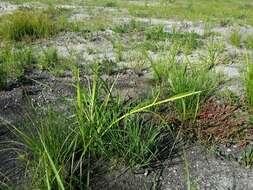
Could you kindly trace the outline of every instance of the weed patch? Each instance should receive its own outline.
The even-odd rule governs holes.
[[[60,10],[52,9],[46,10],[18,10],[11,14],[3,16],[0,23],[0,36],[5,39],[10,40],[17,41],[21,41],[26,39],[29,40],[33,40],[39,38],[46,38],[56,34],[61,31],[66,29],[67,21],[63,16],[60,16],[61,12]]]
[[[161,136],[161,130],[157,125],[149,121],[139,113],[152,107],[182,98],[200,92],[183,94],[160,101],[155,100],[150,103],[141,104],[128,104],[124,107],[119,97],[113,97],[111,92],[114,86],[107,86],[105,81],[100,78],[97,72],[99,68],[95,68],[93,78],[93,80],[88,82],[88,87],[81,87],[78,74],[77,73],[76,98],[75,105],[68,106],[68,108],[73,108],[69,114],[61,114],[51,109],[47,109],[42,112],[34,110],[35,117],[32,121],[27,123],[23,127],[18,127],[12,126],[14,131],[21,141],[19,144],[23,144],[25,150],[22,154],[29,167],[29,173],[31,173],[31,189],[36,188],[44,189],[48,187],[52,189],[73,189],[91,187],[90,182],[93,176],[93,165],[101,158],[105,158],[108,160],[115,160],[123,164],[127,164],[131,167],[140,167],[149,165],[151,161],[155,160],[158,153],[157,147],[159,144]],[[27,157],[28,151],[33,157]]]
[[[11,46],[7,46],[1,50],[0,53],[0,72],[4,75],[1,75],[1,85],[2,89],[5,85],[8,79],[14,79],[14,80],[22,76],[25,70],[31,67],[35,64],[36,61],[31,49],[32,48],[23,48],[19,47],[15,48]]]
[[[253,66],[252,59],[248,57],[248,56],[247,54],[245,59],[246,65],[246,67],[245,82],[246,93],[247,101],[250,107],[252,107],[253,105]]]
[[[168,88],[168,93],[172,94],[176,94],[184,92],[195,91],[200,91],[204,92],[197,96],[188,97],[184,99],[175,102],[175,107],[177,111],[181,116],[180,120],[186,120],[195,118],[199,108],[199,104],[208,98],[213,93],[219,82],[220,78],[215,72],[213,72],[209,65],[205,64],[198,64],[194,65],[190,62],[178,59],[177,55],[179,50],[177,46],[175,46],[169,51],[169,55],[162,59],[159,59],[156,61],[151,60],[151,65],[153,69],[155,74],[155,78],[166,88]]]
[[[251,49],[253,49],[253,36],[249,36],[245,39],[244,43],[246,47],[246,48]]]
[[[238,31],[234,31],[230,36],[230,43],[235,46],[239,48],[241,44],[241,36],[239,32]]]
[[[54,74],[54,75],[58,75],[62,74],[65,70],[69,70],[74,66],[70,64],[71,59],[67,58],[60,57],[56,49],[52,48],[48,48],[47,50],[43,50],[41,53],[36,53],[32,48],[28,47],[25,48],[20,46],[14,46],[10,45],[6,46],[0,50],[0,89],[3,89],[6,85],[8,80],[13,80],[13,81],[21,79],[25,72],[25,71],[29,71],[33,69],[44,70],[48,71]]]
[[[157,26],[152,28],[145,33],[147,41],[148,40],[159,41],[168,39],[174,44],[180,45],[183,51],[187,54],[191,53],[192,50],[196,49],[202,45],[202,43],[200,39],[201,37],[197,34],[193,32],[179,33],[181,32],[173,31],[172,33],[166,32],[164,31],[164,27],[162,26]]]
[[[135,32],[139,32],[144,31],[147,26],[144,23],[136,21],[137,20],[131,20],[129,23],[117,26],[115,26],[112,30],[117,33],[124,33]]]

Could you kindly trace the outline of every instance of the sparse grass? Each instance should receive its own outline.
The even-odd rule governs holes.
[[[25,48],[19,47],[15,48],[12,46],[5,46],[0,52],[0,72],[4,75],[1,75],[1,85],[2,89],[5,85],[8,79],[14,79],[14,80],[22,76],[25,70],[31,67],[35,64],[36,61],[32,51],[31,48]]]
[[[214,38],[210,38],[208,42],[205,47],[206,47],[207,53],[205,53],[202,55],[201,56],[201,60],[204,65],[208,65],[210,69],[211,68],[212,68],[218,64],[223,64],[225,63],[220,61],[224,61],[223,58],[222,54],[224,53],[225,49],[225,45],[223,41],[222,40],[216,41],[215,42]]]
[[[161,132],[160,128],[155,124],[146,120],[140,113],[152,107],[182,98],[200,92],[183,94],[179,95],[160,101],[155,98],[151,103],[137,104],[127,104],[124,107],[120,98],[112,96],[113,86],[107,86],[106,82],[102,80],[97,72],[99,68],[95,68],[92,81],[89,81],[87,87],[82,87],[80,83],[79,74],[77,77],[75,109],[69,109],[71,113],[67,112],[61,113],[51,109],[44,109],[44,111],[34,110],[35,117],[28,116],[28,123],[24,123],[24,128],[12,126],[15,133],[20,141],[19,144],[24,146],[22,157],[28,166],[28,174],[31,178],[31,185],[30,189],[65,189],[90,188],[90,182],[93,176],[93,165],[101,158],[105,158],[110,161],[115,159],[119,162],[127,165],[131,167],[140,167],[149,165],[151,161],[155,160],[158,153],[157,145],[159,145]],[[72,108],[73,105],[67,107]]]
[[[246,93],[247,101],[248,105],[252,108],[253,104],[253,65],[252,60],[247,54],[245,58],[246,66],[245,83]]]
[[[128,23],[127,23],[113,27],[112,30],[117,33],[123,33],[138,32],[144,31],[147,27],[147,25],[145,23],[137,21],[133,19]]]
[[[123,50],[124,48],[122,42],[119,40],[121,39],[111,38],[109,40],[112,44],[114,50],[116,61],[117,63],[123,61]]]
[[[71,58],[66,58],[60,57],[56,49],[51,47],[52,48],[44,49],[41,53],[35,52],[32,48],[28,47],[16,46],[10,45],[6,45],[0,51],[0,89],[3,89],[6,85],[8,80],[14,80],[12,81],[19,80],[23,76],[25,72],[33,69],[44,70],[48,71],[55,75],[59,75],[66,70],[70,70],[74,65],[70,65]]]
[[[37,69],[51,72],[52,74],[57,76],[62,74],[64,71],[68,70],[72,70],[75,65],[73,65],[71,57],[68,58],[60,56],[56,48],[52,47],[50,47],[48,48],[43,50],[39,56],[37,58],[37,62],[36,67]]]
[[[246,47],[247,48],[253,50],[253,36],[249,36],[245,39],[244,43]]]
[[[187,190],[198,190],[199,188],[199,186],[196,180],[193,180],[190,173],[190,167],[189,163],[190,164],[187,158],[185,151],[184,152],[182,158],[184,162],[184,167],[186,180],[186,184]]]
[[[156,26],[152,27],[145,33],[147,41],[148,40],[154,40],[158,41],[159,40],[163,40],[169,38],[170,34],[169,33],[164,31],[164,26],[160,25],[161,26]]]
[[[67,22],[65,18],[61,14],[61,9],[56,9],[50,8],[46,10],[18,10],[11,14],[6,15],[1,17],[0,26],[0,36],[4,39],[16,41],[29,40],[33,40],[39,38],[47,38],[58,33],[63,30],[66,30],[67,26]]]
[[[92,33],[100,31],[104,31],[105,30],[111,26],[111,18],[110,18],[106,15],[101,15],[103,14],[96,16],[94,16],[86,20],[84,21],[86,22],[81,22],[77,23],[80,25],[78,26],[83,32],[84,30],[84,35],[87,35],[87,33]]]
[[[212,1],[203,3],[201,0],[191,1],[182,0],[178,1],[172,1],[166,0],[167,3],[155,3],[147,1],[140,3],[133,3],[130,1],[116,0],[118,1],[106,0],[85,0],[86,5],[97,6],[114,7],[123,8],[128,10],[132,16],[160,18],[173,19],[182,19],[198,21],[201,20],[209,20],[209,22],[224,23],[229,23],[233,22],[242,23],[253,24],[253,16],[251,2],[250,0],[244,0],[243,2],[235,0],[225,1],[219,0],[214,2]],[[63,0],[38,0],[38,2],[48,3],[52,4],[53,3],[74,2],[79,3],[83,1],[78,0],[73,0],[69,1]],[[12,2],[16,2],[20,3],[27,2],[31,2],[35,0],[12,0]],[[173,9],[170,8],[173,7]]]
[[[203,91],[200,95],[196,96],[188,97],[184,99],[175,102],[175,107],[177,111],[180,115],[180,119],[183,121],[190,119],[194,119],[197,113],[198,113],[199,105],[209,97],[211,96],[220,81],[220,77],[212,71],[212,67],[210,65],[202,64],[198,64],[194,65],[190,62],[181,60],[177,58],[178,49],[177,45],[170,50],[169,55],[162,59],[158,59],[158,61],[152,61],[151,59],[151,64],[154,71],[156,78],[161,82],[159,83],[163,85],[168,88],[168,93],[172,94],[176,94],[193,90],[194,91]]]
[[[253,166],[253,149],[251,148],[246,148],[242,154],[240,158],[239,162],[245,166],[245,167],[250,168]]]
[[[153,107],[170,102],[168,110],[177,116],[183,126],[194,123],[200,107],[214,92],[220,81],[220,75],[213,72],[213,67],[224,62],[222,58],[225,48],[223,41],[216,41],[208,23],[216,22],[225,25],[235,22],[253,24],[252,8],[245,6],[245,2],[230,0],[230,4],[226,1],[218,0],[214,2],[164,0],[159,3],[151,1],[139,2],[116,0],[88,0],[87,5],[101,5],[107,7],[117,7],[127,9],[130,15],[138,17],[195,20],[207,20],[203,37],[193,32],[165,31],[163,26],[149,26],[145,23],[132,20],[125,24],[116,25],[112,24],[114,20],[113,14],[106,14],[98,12],[92,13],[93,7],[89,7],[91,15],[84,21],[79,21],[68,23],[67,18],[60,9],[22,9],[0,18],[0,38],[4,41],[24,45],[23,41],[28,42],[38,39],[51,37],[62,31],[70,30],[82,34],[88,43],[92,43],[96,40],[104,39],[111,40],[114,50],[116,62],[106,59],[96,64],[87,78],[80,79],[78,70],[76,73],[76,99],[71,101],[66,107],[56,111],[50,107],[32,110],[34,115],[29,115],[27,121],[21,126],[12,126],[15,133],[18,137],[18,144],[23,146],[19,156],[28,167],[27,174],[31,185],[26,189],[90,189],[92,185],[92,179],[96,173],[96,164],[102,160],[110,164],[123,165],[132,168],[148,167],[152,162],[157,161],[160,151],[160,146],[163,140],[164,128],[168,129],[168,123],[160,122],[159,117],[153,118]],[[61,57],[55,48],[44,49],[39,53],[28,47],[21,47],[14,45],[9,45],[0,50],[0,89],[4,89],[9,79],[18,80],[30,68],[42,70],[56,74],[60,74],[67,70],[73,69],[74,65],[70,59]],[[159,89],[159,93],[147,101],[125,102],[123,98],[114,94],[114,82],[110,80],[110,85],[99,76],[115,74],[117,63],[132,61],[131,69],[137,74],[141,76],[146,68],[144,56],[148,57]],[[245,85],[249,106],[253,106],[253,68],[251,60],[247,58],[247,71],[245,79]],[[251,36],[243,42],[239,31],[234,31],[228,40],[235,46],[240,48],[243,43],[249,49],[253,49],[253,41]],[[188,158],[184,157],[188,190],[198,189],[198,184],[190,177]],[[253,163],[252,150],[248,150],[242,156],[240,162],[249,168]],[[190,62],[187,58],[192,52],[201,47],[205,48],[199,60]],[[134,41],[133,50],[142,55],[124,57],[127,49],[132,49],[125,44]],[[222,93],[232,105],[239,101],[230,91]],[[65,0],[40,0],[52,4],[56,2],[69,2]],[[151,59],[148,55],[149,51],[157,53],[157,58]],[[172,96],[174,97],[159,101],[157,97]],[[89,54],[98,54],[91,48],[86,48]],[[113,33],[101,32],[107,29],[112,29]],[[28,0],[12,0],[21,3]],[[206,42],[210,36],[210,42]],[[121,12],[117,16],[121,17]],[[146,52],[141,54],[141,50]]]
[[[230,43],[235,46],[239,48],[240,48],[241,44],[241,37],[240,32],[236,30],[236,31],[233,32],[230,36]]]
[[[174,44],[178,44],[180,45],[182,50],[187,54],[189,54],[193,51],[192,50],[196,49],[202,45],[202,43],[200,39],[201,37],[197,34],[193,32],[189,32],[181,33],[176,31],[168,32],[164,31],[164,27],[162,26],[154,26],[156,27],[151,27],[151,29],[147,31],[145,35],[147,40],[160,41],[168,39]]]
[[[157,43],[149,41],[145,41],[137,45],[137,49],[138,48],[148,51],[152,51],[155,52],[159,50],[159,45]]]

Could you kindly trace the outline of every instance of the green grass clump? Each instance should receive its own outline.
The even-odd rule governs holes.
[[[158,151],[158,147],[161,142],[162,138],[161,133],[162,126],[156,124],[151,121],[146,122],[143,116],[137,115],[126,119],[124,123],[124,129],[118,130],[116,133],[115,129],[108,134],[111,140],[112,146],[108,147],[112,158],[117,160],[121,162],[125,165],[127,165],[133,168],[148,166],[150,163],[156,159],[159,153]]]
[[[245,83],[246,93],[247,101],[250,107],[252,108],[253,106],[253,66],[252,59],[248,57],[248,56],[247,54],[245,59],[246,61],[246,68]]]
[[[77,73],[76,96],[76,101],[67,106],[69,111],[60,113],[52,109],[34,110],[34,117],[30,116],[27,123],[23,126],[13,127],[15,133],[18,137],[18,144],[24,146],[20,154],[28,167],[27,176],[31,176],[30,185],[27,189],[86,189],[91,187],[90,182],[95,174],[94,166],[103,159],[110,161],[115,161],[133,167],[138,167],[147,166],[152,161],[156,160],[158,153],[158,148],[161,137],[161,124],[158,125],[148,120],[140,113],[152,107],[182,98],[199,92],[179,95],[160,101],[156,98],[150,103],[141,104],[131,103],[124,105],[121,99],[117,96],[112,96],[113,85],[109,86],[99,77],[98,68],[94,68],[93,81],[88,81],[87,87],[82,87]]]
[[[70,64],[70,58],[64,58],[58,55],[58,51],[54,48],[49,48],[37,53],[30,47],[23,47],[19,46],[5,45],[0,51],[0,89],[2,89],[7,85],[7,80],[11,80],[13,81],[21,79],[25,72],[29,70],[34,69],[50,72],[55,75],[60,75],[65,71],[71,69],[73,65]]]
[[[187,54],[191,53],[192,51],[192,50],[196,49],[202,45],[202,43],[200,39],[201,38],[197,33],[191,32],[186,32],[184,33],[178,32],[174,30],[170,33],[171,32],[165,32],[163,26],[155,26],[157,27],[153,27],[145,33],[146,38],[147,40],[156,41],[162,41],[167,39],[171,41],[174,44],[178,44],[180,45],[182,50]]]
[[[139,32],[144,31],[146,27],[147,27],[145,23],[136,21],[136,20],[133,19],[128,23],[117,26],[115,26],[112,30],[117,33],[124,33],[135,32]]]
[[[235,46],[239,48],[241,44],[241,36],[239,32],[240,31],[234,31],[230,36],[230,43]]]
[[[168,76],[168,89],[172,94],[176,94],[181,92],[196,91],[204,91],[200,95],[196,96],[188,97],[176,102],[175,106],[181,117],[182,120],[193,119],[195,118],[197,114],[199,109],[199,105],[205,101],[209,97],[213,94],[215,90],[218,85],[218,76],[213,72],[207,68],[199,66],[200,67],[190,67],[191,63],[180,63],[180,65],[174,65],[176,64],[171,65],[170,73]]]
[[[43,10],[38,10],[18,10],[11,14],[6,15],[1,18],[0,23],[0,36],[3,38],[8,40],[19,41],[26,40],[24,39],[33,40],[39,38],[46,38],[56,34],[61,31],[66,29],[66,21],[63,17],[59,16],[60,14],[60,10],[53,9]]]
[[[225,51],[225,45],[223,41],[221,40],[217,41],[212,37],[205,46],[206,46],[207,53],[202,54],[201,56],[201,60],[204,64],[209,66],[209,68],[213,68],[216,65],[220,63],[224,64],[224,60],[221,58],[223,58],[223,54]]]
[[[253,49],[253,36],[248,36],[245,40],[244,42],[246,47],[246,48],[251,49]]]
[[[149,29],[145,34],[147,40],[152,40],[156,41],[163,40],[169,38],[170,34],[169,33],[164,31],[164,26],[160,25],[158,26],[156,26]]]
[[[15,47],[17,48],[15,48],[11,46],[5,46],[0,52],[0,71],[2,75],[1,76],[1,85],[2,89],[4,87],[6,83],[8,78],[14,80],[22,76],[25,70],[31,67],[32,67],[32,65],[36,63],[36,59],[31,49],[32,48]]]
[[[137,48],[142,49],[147,51],[151,51],[155,52],[159,50],[159,45],[156,43],[149,41],[146,41],[142,42],[137,45],[136,44]]]
[[[181,46],[173,46],[168,53],[168,55],[161,59],[155,61],[151,60],[151,65],[154,71],[155,77],[159,82],[166,90],[169,94],[173,95],[184,92],[195,91],[202,91],[202,93],[197,96],[193,96],[182,99],[175,102],[175,108],[180,116],[180,119],[183,121],[190,119],[194,119],[198,111],[200,103],[206,100],[214,91],[218,84],[219,80],[219,75],[212,71],[212,67],[207,62],[203,62],[196,64],[191,63],[188,61],[178,59],[177,55],[180,49],[178,48]]]
[[[69,70],[70,70],[75,66],[71,63],[72,61],[70,56],[69,58],[60,56],[57,49],[53,47],[49,47],[49,48],[43,50],[37,58],[37,60],[36,69],[37,69],[50,72],[51,73],[56,76],[58,76],[64,73],[64,71]]]
[[[250,168],[253,166],[253,149],[251,148],[246,148],[242,154],[239,160],[239,162],[245,166],[245,167]]]

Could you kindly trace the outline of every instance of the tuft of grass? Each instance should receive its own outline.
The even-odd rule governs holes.
[[[169,33],[165,32],[164,30],[164,26],[160,25],[159,26],[155,26],[150,28],[145,34],[147,40],[156,40],[154,41],[163,40],[169,38]]]
[[[105,4],[106,7],[116,7],[117,6],[117,2],[113,1],[107,1]]]
[[[230,36],[230,38],[229,39],[231,44],[239,48],[241,45],[241,36],[239,31],[234,31]]]
[[[151,161],[155,159],[158,153],[157,147],[159,143],[161,131],[159,127],[153,123],[146,120],[141,113],[153,107],[199,93],[200,92],[181,94],[158,102],[157,97],[150,103],[141,104],[128,104],[124,107],[121,100],[118,96],[112,96],[113,84],[109,87],[99,76],[98,67],[94,68],[93,79],[89,81],[87,87],[81,86],[79,75],[77,70],[76,78],[77,82],[76,87],[76,99],[68,108],[69,112],[62,111],[58,111],[48,108],[41,111],[37,110],[33,111],[35,117],[29,116],[25,125],[16,127],[12,126],[13,131],[18,137],[18,144],[23,146],[22,157],[28,167],[28,176],[31,177],[29,189],[86,189],[91,187],[90,182],[94,174],[93,167],[95,163],[104,158],[110,161],[115,159],[121,163],[127,164],[131,167],[139,167],[149,165]]]
[[[224,61],[222,55],[224,53],[225,49],[225,45],[223,41],[222,40],[216,41],[215,42],[214,38],[211,38],[206,45],[207,53],[201,55],[201,61],[202,61],[204,65],[208,65],[209,68],[213,68],[216,65],[220,63],[224,64],[225,63],[220,61]]]
[[[40,70],[45,70],[51,72],[52,74],[57,76],[62,74],[63,72],[67,70],[71,70],[74,66],[72,62],[71,57],[69,58],[64,57],[60,56],[57,49],[53,47],[49,47],[48,49],[43,49],[42,53],[37,57],[37,63],[36,68]]]
[[[167,88],[167,92],[173,95],[184,92],[193,91],[202,91],[202,93],[197,96],[193,96],[182,99],[175,102],[175,108],[180,116],[180,119],[183,121],[195,118],[198,112],[199,104],[206,100],[207,98],[211,96],[218,84],[220,80],[219,75],[215,73],[209,65],[200,63],[196,64],[192,64],[187,60],[182,60],[178,59],[177,55],[179,50],[177,46],[173,46],[168,55],[164,59],[160,59],[156,61],[151,60],[151,65],[154,71],[156,78],[163,87]]]
[[[253,66],[252,59],[246,54],[245,60],[246,64],[246,68],[245,81],[245,86],[246,92],[247,102],[251,108],[253,105]]]
[[[0,52],[0,71],[2,75],[1,74],[0,80],[1,85],[0,89],[5,87],[8,78],[14,80],[22,76],[23,75],[25,70],[30,68],[36,63],[36,59],[33,53],[31,48],[16,47],[10,46],[5,46]]]
[[[243,164],[245,167],[250,168],[253,166],[253,149],[251,148],[246,148],[244,152],[242,154],[239,160],[239,162]]]
[[[159,50],[159,45],[156,43],[149,41],[146,41],[142,42],[137,45],[136,44],[137,48],[147,51],[151,51],[155,52]]]
[[[251,49],[253,49],[253,36],[249,36],[245,39],[244,43],[246,47],[246,48]]]
[[[156,41],[160,41],[168,39],[174,44],[178,44],[180,45],[182,50],[187,54],[189,54],[193,51],[192,50],[196,49],[202,45],[202,43],[200,39],[201,37],[197,34],[193,32],[191,32],[181,33],[174,30],[172,32],[168,32],[164,31],[164,27],[162,26],[156,26],[154,27],[153,27],[145,33],[146,39],[149,40]]]
[[[44,49],[40,54],[39,52],[37,56],[36,53],[32,48],[19,46],[6,45],[0,51],[0,89],[5,88],[9,79],[13,81],[17,80],[22,79],[22,76],[26,73],[24,72],[32,69],[45,70],[50,72],[55,75],[61,75],[65,70],[69,70],[74,66],[70,64],[71,58],[64,58],[59,55],[56,49],[51,47],[47,49]]]
[[[146,27],[147,27],[145,23],[137,21],[133,19],[128,23],[117,26],[115,26],[112,30],[117,33],[123,33],[138,32],[144,31]]]
[[[151,121],[146,122],[142,115],[136,115],[125,119],[124,123],[123,128],[119,129],[114,129],[108,133],[108,137],[110,137],[112,146],[108,147],[111,155],[109,156],[120,161],[124,164],[132,168],[138,168],[148,166],[152,162],[156,160],[159,153],[158,151],[158,147],[161,142],[162,138],[161,133],[161,127]]]
[[[32,40],[40,38],[46,38],[56,34],[62,30],[66,30],[67,20],[62,16],[60,16],[61,12],[60,10],[51,8],[46,10],[36,10],[38,9],[31,10],[18,10],[11,14],[6,15],[1,18],[0,27],[0,36],[3,38],[8,40],[19,41],[26,40],[24,39]]]

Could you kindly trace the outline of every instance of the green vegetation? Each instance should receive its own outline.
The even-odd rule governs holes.
[[[174,44],[179,44],[182,48],[182,49],[186,54],[190,54],[192,51],[192,50],[196,49],[202,45],[200,38],[201,38],[199,35],[193,32],[189,32],[181,33],[174,30],[172,32],[168,32],[164,31],[164,27],[162,26],[157,26],[153,27],[145,33],[147,40],[159,41],[168,39]]]
[[[99,175],[104,165],[109,172],[124,168],[135,170],[145,170],[162,165],[163,159],[170,159],[173,153],[180,154],[178,144],[199,141],[206,145],[212,145],[216,142],[233,145],[241,141],[246,144],[245,139],[248,132],[248,125],[252,125],[253,120],[250,116],[248,122],[240,114],[251,115],[253,104],[253,63],[250,57],[246,55],[245,92],[245,102],[234,91],[234,80],[239,74],[230,73],[230,66],[235,70],[242,60],[240,54],[244,47],[249,51],[253,46],[252,35],[246,38],[238,31],[247,24],[253,25],[253,6],[249,6],[250,0],[239,2],[235,0],[224,1],[178,0],[145,1],[105,0],[72,0],[73,4],[66,8],[54,8],[55,3],[70,3],[66,0],[39,0],[44,3],[40,8],[32,4],[30,8],[21,7],[0,16],[0,77],[1,105],[5,105],[5,99],[9,100],[14,90],[22,93],[22,99],[18,103],[26,108],[28,101],[24,100],[23,95],[35,102],[29,110],[29,114],[21,118],[22,122],[13,125],[9,123],[10,128],[16,136],[14,146],[20,160],[26,167],[26,182],[24,189],[58,189],[62,190],[93,189],[94,179]],[[198,182],[191,177],[189,164],[185,152],[182,158],[185,164],[186,184],[189,190],[198,189]],[[53,74],[52,80],[44,80],[39,78],[36,84],[25,83],[23,79],[31,73]],[[252,165],[252,150],[245,150],[238,162],[248,168]],[[230,36],[224,36],[225,27],[234,23],[240,27],[232,32]],[[23,93],[45,83],[46,88],[40,88],[41,95]],[[228,75],[228,80],[222,81],[222,75],[216,72],[224,67],[224,77]],[[232,48],[227,47],[224,39],[239,49],[234,53]],[[13,3],[33,2],[33,0],[12,0]],[[15,104],[7,112],[15,115]],[[0,127],[5,119],[0,116]],[[169,18],[176,22],[172,27]],[[42,100],[41,96],[45,91],[46,98]],[[65,58],[66,50],[70,56]],[[49,87],[58,85],[54,90]],[[159,20],[154,18],[166,19],[167,21]],[[222,30],[221,34],[215,31]]]
[[[138,104],[133,103],[123,106],[122,101],[119,97],[113,97],[111,93],[114,86],[107,86],[106,82],[99,78],[98,68],[95,68],[92,83],[86,87],[81,86],[79,77],[77,73],[76,98],[75,105],[67,107],[75,107],[69,114],[61,114],[49,108],[45,111],[34,110],[35,118],[25,124],[23,128],[13,126],[15,133],[21,141],[17,144],[23,144],[25,152],[22,153],[25,162],[28,164],[32,179],[30,189],[37,188],[64,189],[89,188],[93,172],[93,167],[94,163],[99,162],[100,158],[106,158],[106,160],[116,160],[131,167],[141,167],[149,165],[153,161],[155,161],[159,153],[158,148],[162,136],[162,125],[154,123],[150,121],[147,122],[140,112],[147,111],[149,108],[195,94],[200,92],[182,94],[160,101],[155,98],[150,103]],[[28,154],[33,154],[29,158]],[[28,120],[31,120],[31,115]]]
[[[199,108],[199,105],[202,103],[213,93],[219,82],[219,76],[212,71],[212,68],[209,63],[204,63],[195,65],[187,61],[178,60],[176,56],[179,50],[177,46],[174,46],[170,51],[166,57],[157,61],[151,60],[151,64],[155,74],[155,78],[159,80],[167,89],[168,87],[168,92],[172,95],[193,90],[194,91],[202,91],[204,92],[197,96],[188,97],[182,100],[176,101],[175,107],[177,111],[181,116],[180,119],[183,121],[195,118]]]
[[[222,40],[216,41],[212,38],[206,43],[205,49],[206,47],[207,51],[208,52],[201,55],[201,59],[204,64],[209,66],[209,68],[213,68],[215,66],[220,63],[223,64],[224,64],[224,61],[222,55],[224,53],[225,49],[225,45],[223,41]]]
[[[60,57],[56,49],[51,48],[44,50],[40,53],[36,53],[32,48],[28,47],[16,46],[8,45],[0,50],[0,89],[3,89],[6,85],[8,80],[16,80],[20,79],[24,75],[25,71],[28,71],[32,69],[46,70],[53,73],[53,74],[58,75],[67,70],[71,69],[70,59]]]
[[[61,10],[53,9],[49,9],[45,10],[18,10],[11,14],[2,17],[0,24],[0,36],[5,39],[10,40],[19,41],[27,39],[31,40],[39,38],[46,38],[51,36],[63,30],[65,30],[66,26],[66,20],[62,17],[59,16]]]
[[[230,36],[230,43],[235,46],[239,48],[241,44],[241,36],[239,31],[234,31]]]
[[[250,107],[252,107],[253,105],[253,65],[252,60],[247,54],[245,59],[246,63],[246,68],[245,83],[246,93],[247,101]]]
[[[253,36],[248,36],[245,40],[244,42],[246,47],[247,48],[252,50],[253,48]]]
[[[114,32],[119,33],[124,33],[135,32],[139,32],[143,31],[147,28],[147,24],[143,23],[144,22],[139,22],[133,19],[128,23],[116,26],[113,28],[112,29]]]
[[[127,8],[130,14],[133,16],[152,18],[180,19],[181,20],[191,20],[196,21],[203,20],[207,20],[210,22],[221,23],[225,24],[233,22],[242,23],[253,24],[253,16],[251,2],[250,0],[244,0],[243,2],[235,0],[225,1],[220,0],[214,1],[206,1],[204,2],[200,0],[192,1],[181,0],[175,1],[166,5],[161,3],[155,3],[152,1],[146,1],[146,5],[144,2],[136,4],[127,1],[119,0],[114,5],[114,7],[123,8]],[[88,5],[97,5],[106,6],[107,0],[87,0]]]
[[[246,148],[242,154],[240,159],[239,162],[243,164],[245,167],[250,168],[253,166],[253,149],[251,148]]]
[[[1,88],[3,88],[6,84],[8,78],[15,79],[16,79],[22,76],[25,70],[32,66],[35,62],[35,58],[31,49],[32,48],[25,48],[19,47],[15,48],[11,46],[7,46],[1,50],[0,53],[0,72],[3,74],[0,76],[1,80]]]

